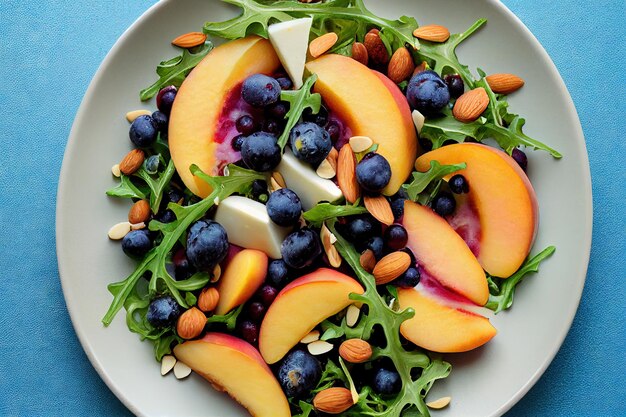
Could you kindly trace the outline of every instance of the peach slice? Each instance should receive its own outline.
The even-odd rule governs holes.
[[[384,195],[393,195],[410,174],[417,152],[417,137],[413,126],[409,107],[400,90],[382,74],[373,71],[351,58],[339,55],[328,54],[309,62],[305,65],[309,72],[317,74],[318,78],[313,90],[321,94],[326,104],[350,129],[353,135],[369,136],[378,146],[378,152],[389,161],[392,171],[391,181],[383,191]]]
[[[182,343],[174,348],[174,353],[177,359],[185,364],[212,384],[217,390],[224,391],[249,411],[254,417],[287,417],[291,416],[289,404],[277,380],[257,350],[250,344],[233,336],[219,333],[208,333],[201,339]]]
[[[234,255],[222,275],[218,283],[219,301],[215,311],[216,314],[222,315],[244,303],[251,298],[264,281],[267,273],[268,259],[267,255],[262,251],[251,249],[243,249]]]
[[[404,207],[403,225],[407,231],[409,239],[406,246],[411,249],[421,268],[438,281],[444,287],[460,295],[481,306],[487,302],[489,295],[487,281],[483,269],[465,242],[444,219],[433,212],[430,208],[406,200]]]
[[[428,295],[426,291],[415,289],[398,289],[398,300],[401,308],[412,307],[415,311],[415,317],[403,322],[400,328],[402,335],[410,341],[421,347],[435,352],[446,353],[465,352],[485,344],[495,336],[496,331],[487,318],[473,313],[452,307],[433,295]]]
[[[229,143],[218,143],[217,139],[219,126],[220,116],[231,91],[250,75],[257,73],[271,74],[279,68],[280,62],[270,42],[257,36],[250,36],[245,38],[228,42],[212,50],[190,73],[179,89],[171,112],[169,126],[169,143],[171,155],[180,177],[188,188],[195,194],[205,198],[211,191],[210,186],[190,173],[189,167],[194,163],[209,175],[215,175],[223,162],[233,162],[228,154],[233,152]]]
[[[260,352],[267,363],[272,364],[278,361],[319,323],[342,310],[354,302],[348,298],[351,293],[363,294],[364,288],[354,279],[337,271],[325,268],[321,268],[297,279],[290,283],[279,293],[267,312],[260,329],[259,344]]]
[[[490,274],[498,277],[507,278],[519,268],[529,253],[535,238],[538,226],[538,205],[534,190],[527,176],[512,158],[502,151],[481,144],[461,143],[442,147],[420,156],[415,163],[415,168],[419,171],[427,171],[431,161],[435,160],[442,164],[454,164],[466,162],[467,168],[457,173],[464,175],[469,182],[470,190],[468,194],[457,200],[457,211],[447,219],[452,226],[464,239],[484,269]]]

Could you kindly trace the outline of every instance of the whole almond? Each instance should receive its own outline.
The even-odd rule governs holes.
[[[144,151],[140,149],[133,149],[123,158],[119,165],[119,168],[122,173],[126,175],[130,175],[137,171],[142,165],[144,161],[145,157]]]
[[[366,195],[363,200],[365,206],[371,215],[382,223],[386,225],[391,225],[394,221],[394,216],[389,202],[385,196],[381,195],[376,196],[372,196]]]
[[[371,273],[376,265],[377,262],[373,251],[369,249],[367,249],[361,254],[360,259],[360,264],[367,272]]]
[[[335,172],[336,172],[337,168],[338,155],[339,153],[335,147],[333,146],[326,159],[330,164]]]
[[[150,218],[151,211],[149,203],[147,200],[139,200],[133,204],[130,209],[128,215],[128,221],[132,224],[136,224],[140,223],[145,222]]]
[[[351,52],[352,58],[361,63],[362,64],[367,66],[369,58],[368,56],[368,52],[364,44],[360,42],[354,42],[352,46],[352,50]]]
[[[388,52],[381,38],[380,39],[379,30],[373,29],[365,35],[364,40],[364,45],[367,51],[369,59],[373,64],[378,65],[386,65],[389,61],[390,57]]]
[[[413,76],[428,69],[429,66],[428,65],[426,61],[422,61],[419,65],[416,66],[412,73],[412,77]]]
[[[523,79],[518,76],[513,74],[503,73],[499,73],[497,74],[493,74],[486,77],[486,80],[493,92],[500,94],[509,94],[514,92],[518,90],[523,87],[525,83]]]
[[[450,32],[446,27],[439,25],[425,25],[427,26],[422,26],[414,30],[413,35],[417,38],[433,42],[444,42],[448,40],[450,36]]]
[[[192,307],[181,315],[178,320],[176,329],[179,336],[184,339],[192,339],[200,335],[204,330],[206,323],[206,317],[202,311],[195,307]]]
[[[484,88],[480,87],[466,92],[457,99],[453,108],[453,116],[458,120],[465,123],[468,123],[478,119],[487,108],[489,104],[489,98]]]
[[[309,48],[309,52],[312,57],[316,58],[320,56],[328,51],[334,46],[338,39],[338,35],[333,32],[329,32],[316,38],[310,43]]]
[[[330,414],[339,414],[349,409],[354,404],[351,392],[348,389],[340,387],[332,387],[319,392],[313,399],[313,404],[316,410]]]
[[[411,258],[405,251],[396,251],[385,256],[377,263],[372,272],[375,278],[376,284],[379,285],[385,284],[390,282],[402,275],[409,267],[411,263]]]
[[[203,288],[198,298],[197,305],[199,309],[203,312],[209,312],[213,311],[216,307],[219,301],[219,294],[218,290],[214,287]]]
[[[372,350],[371,345],[367,342],[361,339],[348,339],[341,344],[339,348],[339,353],[342,358],[347,361],[351,363],[362,363],[367,361],[371,358],[372,354]]]
[[[396,83],[400,83],[411,76],[415,67],[412,56],[406,48],[402,47],[394,52],[389,62],[387,74],[389,78]]]
[[[352,149],[349,144],[345,144],[339,152],[337,166],[337,179],[338,185],[347,201],[352,204],[360,197],[360,190],[356,176],[356,157]]]
[[[203,33],[199,32],[191,32],[182,35],[174,39],[171,43],[176,46],[183,48],[190,48],[201,45],[206,41],[207,35]]]

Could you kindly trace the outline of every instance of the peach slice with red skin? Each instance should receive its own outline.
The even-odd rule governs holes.
[[[218,283],[219,301],[215,311],[216,314],[221,315],[225,314],[249,300],[256,291],[263,283],[266,276],[268,261],[267,255],[262,251],[251,249],[243,249],[235,254],[229,262]]]
[[[377,152],[385,157],[391,166],[392,176],[390,181],[383,191],[384,195],[391,195],[397,192],[401,185],[411,173],[417,152],[417,137],[412,122],[410,109],[406,100],[397,86],[383,75],[370,69],[351,58],[333,54],[328,54],[307,63],[305,68],[310,72],[319,76],[314,86],[314,91],[320,93],[325,103],[349,128],[353,135],[369,136],[378,146]]]
[[[171,155],[180,177],[188,188],[195,194],[205,198],[211,191],[210,185],[192,175],[189,168],[194,163],[207,174],[216,175],[220,165],[224,162],[232,162],[228,156],[232,151],[229,143],[218,143],[218,136],[223,109],[231,91],[242,83],[245,78],[256,73],[272,74],[281,66],[273,47],[268,40],[255,36],[248,37],[228,42],[212,50],[191,72],[179,88],[170,116],[168,138]]]
[[[234,399],[249,411],[254,417],[287,417],[291,416],[289,404],[277,380],[259,353],[253,346],[242,340],[230,335],[218,333],[207,333],[204,337],[198,340],[184,342],[174,348],[174,354],[178,360],[184,363],[197,373],[210,382],[217,390],[226,392]]]
[[[357,281],[350,277],[337,271],[325,268],[321,268],[311,273],[296,279],[289,284],[279,293],[267,312],[261,326],[259,338],[259,347],[261,354],[267,363],[272,364],[277,362],[294,346],[316,326],[325,319],[338,313],[354,302],[348,297],[352,293],[361,294],[365,291]]]
[[[464,239],[484,269],[493,276],[507,278],[517,270],[528,256],[535,238],[538,226],[538,204],[534,190],[527,176],[514,160],[504,152],[482,144],[464,143],[445,146],[422,155],[416,160],[415,169],[423,172],[429,169],[431,161],[437,161],[441,164],[449,164],[466,163],[468,167],[456,173],[463,175],[468,181],[470,189],[469,193],[457,199],[457,211],[446,219]]]

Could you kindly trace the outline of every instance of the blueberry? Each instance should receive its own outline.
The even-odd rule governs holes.
[[[253,133],[258,130],[257,125],[252,117],[248,115],[243,115],[236,120],[235,125],[237,131],[245,136],[251,135]]]
[[[216,265],[224,259],[228,252],[229,246],[227,234],[223,227],[219,223],[208,220],[199,220],[190,227],[187,239],[187,247],[186,251],[187,257],[191,263],[197,270],[207,272],[212,272]]]
[[[308,394],[317,386],[322,374],[322,366],[318,359],[303,350],[295,350],[288,354],[281,363],[278,372],[278,379],[281,386],[287,397],[297,397]]]
[[[243,339],[250,344],[255,345],[258,343],[259,329],[257,324],[249,320],[245,320],[239,324],[239,331]]]
[[[277,119],[284,119],[289,109],[289,103],[280,101],[267,107],[266,110],[266,114],[271,117]]]
[[[148,174],[156,174],[158,170],[160,162],[160,160],[159,155],[153,155],[149,157],[144,161],[143,167]]]
[[[171,188],[166,192],[164,202],[171,202],[176,204],[180,204],[183,199],[184,201],[184,193],[181,191],[175,188]]]
[[[401,249],[401,251],[406,253],[410,256],[411,262],[411,264],[415,265],[417,262],[416,258],[413,252],[410,248],[404,247],[406,248]]]
[[[266,307],[260,302],[252,302],[248,307],[248,313],[251,319],[257,322],[260,322],[265,314],[266,310]]]
[[[151,116],[157,129],[162,135],[167,133],[169,118],[166,114],[160,111],[154,111]]]
[[[147,321],[155,328],[163,328],[173,326],[182,313],[182,308],[173,297],[166,295],[152,300],[149,305],[146,317]]]
[[[172,261],[175,268],[174,272],[174,276],[176,280],[183,280],[188,278],[192,276],[194,272],[194,268],[190,264],[187,258],[184,248],[180,248],[172,257]]]
[[[281,244],[281,253],[284,261],[289,267],[299,269],[303,268],[312,264],[321,253],[321,246],[318,234],[309,228],[304,228],[288,235]]]
[[[352,243],[366,242],[371,238],[381,235],[381,224],[370,215],[362,215],[360,216],[352,216],[346,226],[346,236]]]
[[[278,294],[278,290],[270,285],[265,284],[261,287],[258,292],[258,296],[262,303],[265,307],[269,307],[273,302]]]
[[[269,263],[268,268],[266,279],[268,283],[276,288],[282,289],[289,281],[289,271],[287,266],[283,259],[278,260],[274,260]]]
[[[268,186],[266,181],[262,180],[254,180],[252,184],[251,191],[251,198],[258,201],[262,195],[263,195],[267,196],[268,192]]]
[[[290,78],[286,77],[280,77],[276,78],[276,80],[278,83],[282,91],[283,90],[288,90],[292,88],[293,86],[293,84]]]
[[[382,155],[371,152],[364,156],[362,160],[357,164],[356,171],[357,182],[365,190],[372,193],[378,193],[388,184],[391,178],[391,167],[387,160]]]
[[[279,164],[281,157],[281,150],[277,143],[277,137],[267,132],[257,132],[245,138],[241,148],[241,153],[242,159],[247,167],[256,171],[263,172],[271,170]]]
[[[166,209],[161,211],[154,216],[154,219],[162,223],[171,223],[175,221],[176,217],[172,210],[168,209]]]
[[[242,134],[240,134],[236,136],[231,140],[231,146],[233,150],[240,152],[244,141],[245,141],[245,136]]]
[[[143,148],[151,146],[156,141],[158,132],[157,127],[151,116],[147,115],[141,115],[132,122],[129,132],[130,139],[135,146]]]
[[[457,174],[450,178],[448,184],[450,189],[453,193],[458,194],[469,193],[469,184],[465,177],[461,174]]]
[[[311,122],[317,124],[318,126],[323,127],[327,124],[329,115],[327,109],[322,106],[317,114],[313,114],[311,108],[306,108],[303,113],[303,120],[307,122]]]
[[[367,249],[371,249],[374,254],[374,255],[377,260],[381,259],[384,255],[384,242],[383,238],[379,236],[375,236],[368,240],[366,245]]]
[[[424,137],[420,137],[419,139],[418,137],[418,142],[423,151],[427,152],[428,151],[432,150],[433,146],[433,143],[428,139]]]
[[[122,240],[121,244],[123,252],[130,257],[136,258],[140,258],[149,252],[152,247],[152,241],[149,234],[149,231],[145,229],[131,231],[126,234]]]
[[[395,221],[399,221],[403,217],[404,211],[404,204],[408,197],[400,195],[400,193],[396,193],[391,199],[391,207],[394,217]]]
[[[277,80],[266,75],[260,74],[254,74],[245,79],[242,86],[242,97],[245,102],[255,107],[264,107],[277,102],[280,96],[281,88]]]
[[[524,152],[517,148],[514,148],[511,155],[512,157],[524,171],[526,171],[528,163],[527,156]]]
[[[373,385],[373,389],[376,393],[381,394],[394,394],[400,391],[401,387],[401,380],[400,376],[397,372],[381,368],[376,371],[374,378]]]
[[[169,115],[171,111],[177,92],[177,88],[174,86],[169,86],[160,90],[156,97],[157,107],[160,111],[167,115]]]
[[[444,80],[447,86],[451,97],[456,99],[461,96],[464,92],[464,82],[460,75],[456,74],[445,75]]]
[[[446,216],[451,215],[454,211],[456,207],[456,202],[454,198],[451,194],[446,192],[442,192],[436,196],[432,203],[432,206],[435,212],[441,216]]]
[[[405,247],[408,240],[408,234],[405,228],[401,225],[397,224],[393,224],[388,227],[385,231],[384,237],[386,246],[394,251],[399,250]]]
[[[416,109],[426,117],[431,117],[437,115],[448,103],[450,99],[450,94],[446,84],[434,71],[425,71],[415,75],[409,82],[406,93],[407,99],[412,108]]]
[[[268,214],[271,220],[280,226],[294,226],[299,220],[302,210],[302,205],[298,196],[291,190],[287,188],[282,188],[270,194],[269,198],[266,205]]]
[[[297,125],[291,130],[289,137],[292,151],[297,158],[313,165],[317,165],[323,161],[327,156],[332,148],[332,144],[329,133],[315,123],[309,122],[305,122]]]
[[[325,129],[328,133],[332,142],[334,142],[338,140],[341,134],[341,127],[336,121],[332,120],[330,121],[329,121],[325,128]]]
[[[262,131],[270,133],[275,135],[278,136],[281,130],[281,127],[279,123],[275,120],[270,119],[266,119],[263,124],[263,126]]]
[[[420,281],[421,276],[419,270],[414,267],[409,267],[403,274],[392,283],[397,286],[404,288],[412,288],[418,285]]]

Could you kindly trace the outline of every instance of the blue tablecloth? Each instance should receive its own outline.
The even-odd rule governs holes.
[[[79,103],[97,67],[120,34],[151,4],[153,0],[62,1],[0,0],[0,193],[0,235],[2,283],[0,293],[0,416],[126,416],[131,415],[101,381],[84,354],[72,328],[61,291],[55,253],[54,223],[57,180],[69,131]],[[527,24],[555,61],[572,95],[585,131],[593,179],[594,205],[594,229],[592,254],[585,292],[571,331],[558,355],[543,377],[508,416],[626,416],[626,339],[625,334],[626,264],[625,223],[626,168],[625,108],[626,3],[622,0],[575,1],[505,0],[506,4]]]

